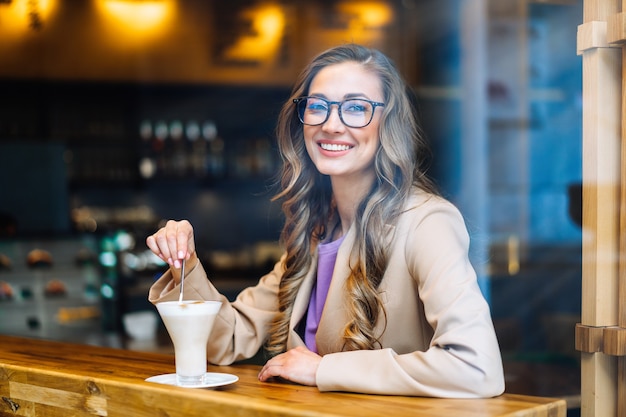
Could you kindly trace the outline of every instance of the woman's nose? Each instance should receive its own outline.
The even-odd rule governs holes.
[[[342,131],[345,127],[341,118],[339,114],[339,108],[336,106],[331,106],[330,111],[328,118],[323,125],[323,129],[331,131]]]

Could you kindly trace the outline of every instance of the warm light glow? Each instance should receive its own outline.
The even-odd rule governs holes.
[[[57,7],[58,0],[14,0],[10,3],[0,5],[0,33],[7,31],[11,33],[16,32],[23,32],[29,30],[33,30],[44,27],[48,18]]]
[[[225,51],[225,59],[248,61],[250,60],[257,61],[266,61],[275,57],[280,47],[282,37],[285,25],[285,15],[280,7],[273,5],[266,5],[248,9],[242,12],[242,17],[251,20],[254,31],[254,35],[244,35],[239,38],[235,45]]]
[[[161,32],[165,23],[171,19],[173,11],[173,5],[171,0],[155,0],[149,1],[133,0],[99,0],[98,5],[103,15],[111,19],[111,23],[115,25],[117,30],[122,30],[130,34],[137,35],[147,35]]]
[[[355,29],[359,28],[366,29],[378,29],[388,25],[393,21],[393,12],[391,8],[388,4],[380,2],[351,2],[342,2],[337,6],[340,13],[355,16],[355,17],[351,22],[351,29]]]
[[[519,255],[520,245],[519,238],[513,235],[509,237],[507,244],[508,270],[509,275],[517,275],[520,270],[520,259]]]

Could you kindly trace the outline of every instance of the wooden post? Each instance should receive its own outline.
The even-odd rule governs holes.
[[[626,331],[626,227],[626,117],[623,113],[626,108],[626,44],[623,43],[622,50],[622,138],[622,162],[621,179],[622,183],[621,187],[620,226],[620,238],[619,286],[618,291],[619,302],[618,311],[619,315],[618,322],[619,328]],[[618,371],[617,400],[618,416],[626,416],[626,356],[623,355],[618,358]],[[622,10],[626,10],[626,0],[622,6]],[[622,19],[622,28],[626,24],[626,20]],[[620,14],[624,17],[624,13]],[[626,40],[626,37],[621,38]]]
[[[621,12],[610,16],[607,25],[607,42],[611,45],[620,46],[622,63],[621,115],[621,148],[620,225],[618,291],[618,322],[617,328],[609,330],[604,342],[604,352],[617,355],[617,416],[626,416],[626,279],[626,116],[624,112],[626,106],[626,0],[622,0]]]
[[[621,8],[618,0],[585,0],[583,22],[579,27],[577,48],[583,62],[583,279],[581,324],[577,326],[576,346],[581,352],[581,411],[583,417],[602,416],[618,416],[617,396],[618,362],[615,352],[608,353],[605,344],[606,328],[618,326],[620,311],[618,306],[620,233],[620,163],[622,148],[621,140],[622,52],[620,47],[607,43],[607,23],[610,17],[618,14]]]
[[[626,108],[626,0],[622,0],[620,13],[610,16],[607,29],[607,40],[610,44],[621,45],[622,53],[622,69],[621,112],[622,116],[621,123],[621,170],[620,223],[619,267],[618,284],[618,334],[622,340],[626,339],[626,116],[623,112]],[[618,352],[622,354],[617,359],[617,416],[626,416],[626,357],[623,352]]]

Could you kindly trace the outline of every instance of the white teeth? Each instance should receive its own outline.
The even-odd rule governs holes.
[[[329,151],[344,151],[350,149],[351,147],[347,145],[333,144],[321,143],[320,146],[323,149]]]

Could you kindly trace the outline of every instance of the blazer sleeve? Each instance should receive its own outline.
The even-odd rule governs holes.
[[[419,214],[412,214],[408,231],[395,245],[393,250],[404,250],[408,273],[417,283],[420,297],[424,305],[425,319],[435,332],[426,350],[397,354],[392,348],[332,353],[323,357],[316,376],[319,389],[323,391],[347,391],[379,394],[458,398],[492,397],[504,392],[504,378],[500,352],[488,306],[478,286],[475,273],[468,259],[469,237],[463,219],[455,207],[444,200],[437,199],[416,209]]]
[[[207,357],[209,362],[220,365],[227,365],[240,360],[247,359],[255,355],[266,340],[269,326],[278,308],[277,303],[278,285],[283,272],[281,260],[275,264],[274,269],[260,279],[256,286],[250,287],[243,290],[232,303],[216,289],[214,285],[210,282],[204,269],[200,262],[185,276],[184,299],[221,300],[222,304],[210,336],[207,348]],[[155,304],[162,301],[171,301],[178,300],[180,288],[174,284],[170,271],[168,269],[151,287],[149,293],[149,301]]]

